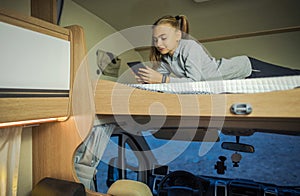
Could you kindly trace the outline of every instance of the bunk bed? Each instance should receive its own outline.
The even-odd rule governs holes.
[[[150,129],[159,129],[163,130],[178,129],[187,129],[191,128],[200,130],[212,128],[234,133],[241,132],[245,133],[250,130],[265,132],[272,132],[288,134],[299,134],[300,120],[300,88],[300,76],[283,76],[277,77],[235,80],[214,81],[168,84],[124,84],[116,82],[101,80],[97,82],[94,98],[95,106],[95,111],[98,118],[105,122],[113,122],[125,129],[138,131]],[[285,28],[220,37],[198,40],[202,43],[257,36],[272,35],[280,33],[296,32],[300,30],[299,26],[294,27]]]

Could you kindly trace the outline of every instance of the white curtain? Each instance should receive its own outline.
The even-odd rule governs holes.
[[[115,127],[115,124],[106,124],[94,126],[90,133],[90,134],[82,144],[77,150],[75,156],[75,169],[78,177],[80,181],[84,184],[86,188],[95,191],[95,187],[93,181],[94,176],[96,171],[96,168],[100,161],[108,143],[111,135]]]
[[[17,195],[18,174],[19,162],[20,153],[21,139],[22,127],[10,127],[8,128],[4,128],[0,129],[0,195],[7,196],[13,196]]]

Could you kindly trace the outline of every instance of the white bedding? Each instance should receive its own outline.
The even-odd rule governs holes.
[[[158,92],[170,93],[175,94],[209,94],[232,93],[258,93],[275,91],[288,90],[300,87],[300,75],[296,76],[290,76],[274,77],[260,78],[242,79],[232,80],[210,81],[193,82],[183,83],[175,83],[153,84],[129,84],[130,86],[141,89],[146,90]]]

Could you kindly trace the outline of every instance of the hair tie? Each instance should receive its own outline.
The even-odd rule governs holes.
[[[176,16],[175,17],[176,20],[180,20],[181,17],[178,15]]]

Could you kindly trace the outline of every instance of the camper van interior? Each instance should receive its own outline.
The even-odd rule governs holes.
[[[244,53],[284,64],[288,67],[300,69],[298,61],[300,20],[300,15],[297,9],[299,2],[295,0],[288,0],[280,3],[269,0],[257,0],[250,2],[229,0],[187,1],[187,5],[174,1],[155,1],[142,4],[133,0],[123,2],[111,1],[103,2],[92,0],[84,1],[78,0],[48,1],[60,6],[51,10],[55,17],[45,14],[37,1],[22,0],[17,4],[4,0],[0,5],[1,58],[0,87],[0,195],[88,195],[111,196],[132,195],[151,196],[228,196],[260,196],[300,195],[300,105],[300,75],[275,77],[180,83],[148,84],[138,84],[127,63],[140,61],[148,65],[149,48],[147,27],[140,25],[151,25],[156,17],[166,12],[161,9],[153,11],[154,17],[148,10],[161,5],[170,13],[186,13],[194,27],[201,21],[201,28],[195,27],[193,36],[199,40],[218,57]],[[178,9],[181,5],[191,12]],[[140,44],[136,40],[146,40]],[[120,14],[116,14],[116,6]]]

